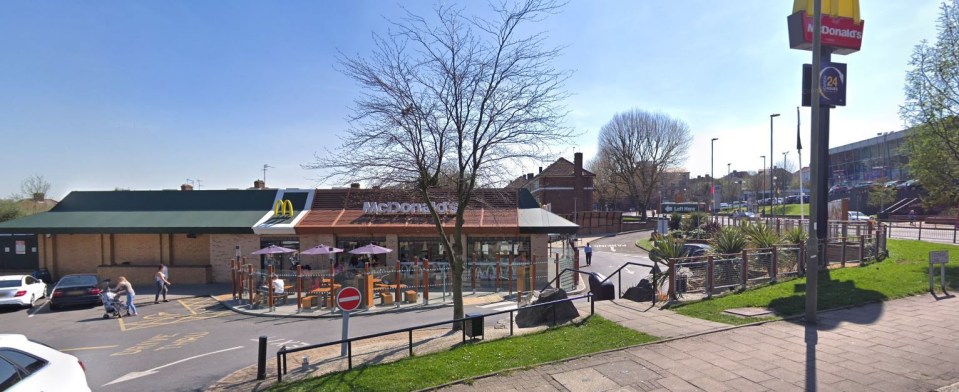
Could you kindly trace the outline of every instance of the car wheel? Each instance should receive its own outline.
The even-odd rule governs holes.
[[[54,304],[51,302],[49,307],[51,311],[55,311],[61,308],[59,306]]]

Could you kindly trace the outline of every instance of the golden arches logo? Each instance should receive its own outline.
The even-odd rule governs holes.
[[[273,214],[275,216],[285,216],[294,217],[294,210],[292,202],[289,200],[278,200],[275,202]]]
[[[859,25],[861,21],[860,14],[859,0],[822,0],[822,10],[823,14],[835,17],[843,17],[853,19],[855,24]],[[814,6],[813,7],[814,0],[794,0],[793,13],[804,11],[809,17],[813,16]]]

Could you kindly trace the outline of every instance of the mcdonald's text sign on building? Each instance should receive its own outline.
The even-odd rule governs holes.
[[[861,47],[864,27],[864,22],[860,17],[858,0],[822,0],[822,20],[821,33],[822,45],[833,49],[832,53],[845,55],[859,51]],[[790,45],[791,49],[812,50],[814,24],[812,0],[794,0],[793,13],[787,17]]]

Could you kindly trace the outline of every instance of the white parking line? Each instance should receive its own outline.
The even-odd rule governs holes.
[[[47,306],[49,302],[45,301],[42,306],[36,307],[36,306],[28,311],[27,314],[28,314],[28,318],[31,318],[42,309]]]

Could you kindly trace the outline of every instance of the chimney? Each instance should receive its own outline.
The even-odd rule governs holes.
[[[539,167],[538,173],[540,173],[541,175],[543,168],[541,167]]]
[[[587,199],[584,191],[583,170],[583,154],[577,151],[574,155],[574,212],[586,210],[589,206],[586,206]]]
[[[32,195],[34,203],[35,202],[40,202],[45,200],[45,193],[41,192],[36,192]]]
[[[261,189],[266,189],[265,182],[266,181],[260,180],[259,179],[254,181],[254,186],[253,184],[254,189],[263,190]]]
[[[358,183],[351,183],[350,186],[351,189],[360,189],[360,184]]]
[[[527,179],[528,180],[532,180],[534,176],[534,174],[533,173],[529,173],[526,175]]]
[[[182,184],[180,188],[182,192],[183,191],[191,191],[193,190],[193,186],[190,184]]]

